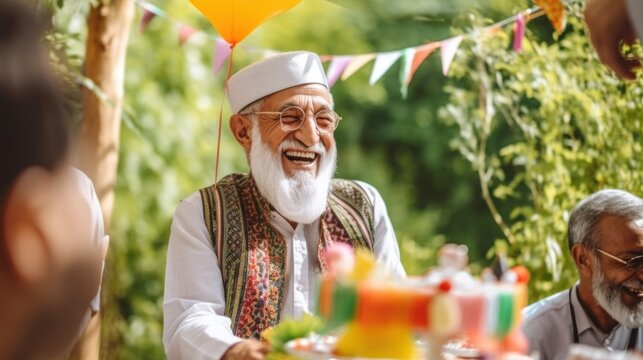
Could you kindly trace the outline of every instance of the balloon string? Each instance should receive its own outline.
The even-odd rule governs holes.
[[[218,181],[219,160],[220,156],[220,147],[222,135],[222,122],[223,108],[223,104],[225,100],[224,99],[221,103],[219,115],[218,133],[217,140],[216,156],[215,169],[215,178],[214,180],[215,186]],[[228,59],[228,66],[226,76],[224,83],[224,98],[228,98],[228,81],[231,75],[232,68],[233,56],[235,44],[230,44],[230,55]]]

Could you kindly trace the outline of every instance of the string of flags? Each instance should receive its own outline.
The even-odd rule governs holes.
[[[328,82],[331,87],[340,79],[346,80],[371,61],[374,61],[369,80],[371,86],[383,77],[396,62],[401,59],[400,75],[401,91],[404,98],[407,94],[408,87],[418,69],[430,55],[439,49],[443,75],[447,76],[452,62],[463,39],[489,32],[494,32],[505,26],[513,24],[513,50],[518,53],[522,51],[526,25],[530,20],[546,14],[555,30],[560,33],[564,30],[566,22],[564,7],[561,0],[534,0],[537,5],[515,15],[480,29],[439,41],[432,41],[416,46],[392,51],[345,55],[320,55],[321,61],[329,63],[326,70]],[[231,53],[230,46],[223,38],[198,30],[191,26],[175,20],[164,11],[155,5],[143,0],[136,0],[137,5],[142,9],[139,27],[139,32],[143,34],[149,25],[157,16],[173,23],[177,31],[179,47],[183,45],[195,34],[205,36],[214,42],[214,51],[212,69],[214,73],[218,74]],[[246,50],[252,52],[260,52],[265,57],[278,53],[279,51],[242,46]]]

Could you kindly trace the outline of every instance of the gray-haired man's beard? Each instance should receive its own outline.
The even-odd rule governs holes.
[[[252,142],[250,154],[250,167],[257,187],[266,200],[283,216],[287,219],[298,223],[307,224],[311,223],[320,217],[325,211],[330,183],[335,171],[336,157],[335,146],[327,152],[320,142],[314,146],[306,148],[300,143],[293,140],[286,140],[281,144],[278,153],[271,150],[261,139],[259,132],[253,129],[252,134]],[[316,177],[310,172],[296,171],[291,177],[287,176],[283,168],[281,153],[285,148],[299,148],[320,153],[319,164]]]
[[[592,276],[592,288],[593,294],[600,306],[615,320],[621,324],[631,328],[635,328],[643,326],[643,301],[639,302],[638,305],[632,308],[623,303],[621,299],[621,286],[631,287],[637,289],[643,286],[640,281],[634,279],[628,280],[621,284],[613,284],[606,278],[601,270],[600,264],[594,260],[595,270]]]

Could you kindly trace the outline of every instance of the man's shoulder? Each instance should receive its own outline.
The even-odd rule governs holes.
[[[533,303],[521,311],[524,319],[523,323],[523,327],[527,332],[531,328],[540,328],[551,326],[561,322],[561,316],[565,319],[569,317],[567,314],[569,311],[569,302],[568,298],[569,290],[565,290]]]
[[[569,292],[569,288],[565,290],[540,300],[526,307],[523,311],[523,315],[525,319],[529,319],[535,317],[551,313],[555,313],[559,312],[568,308],[569,304],[568,296]]]
[[[560,359],[567,350],[571,341],[570,327],[569,300],[569,290],[565,290],[541,300],[527,307],[523,311],[523,318],[522,331],[528,340],[530,347],[530,352],[538,352],[542,359]]]
[[[367,195],[368,198],[372,203],[375,197],[380,197],[379,193],[375,187],[363,181],[351,179],[333,178],[331,182],[331,188],[333,192],[342,191],[355,191],[363,193]]]
[[[204,208],[215,213],[216,209],[214,205],[215,197],[215,187],[222,188],[228,192],[234,187],[240,186],[249,179],[249,174],[233,173],[223,177],[216,182],[196,190],[186,197],[182,199],[177,208],[176,212],[182,212],[187,211],[194,212],[195,208],[200,214]]]
[[[250,178],[249,174],[239,173],[231,173],[218,180],[216,183],[213,183],[206,186],[197,190],[197,192],[207,191],[211,191],[215,189],[215,185],[216,187],[222,186],[235,185],[246,181]]]

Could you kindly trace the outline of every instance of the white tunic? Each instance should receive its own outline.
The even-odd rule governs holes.
[[[165,279],[163,340],[166,353],[169,359],[219,359],[230,346],[242,340],[232,334],[230,319],[224,315],[225,297],[221,272],[209,233],[204,222],[201,196],[198,190],[182,201],[174,214],[168,249]],[[281,318],[298,317],[307,312],[313,312],[314,299],[312,293],[319,265],[316,253],[319,235],[319,221],[306,225],[298,224],[295,229],[278,213],[272,210],[271,225],[283,235],[287,245],[288,260],[286,286]],[[396,275],[404,276],[397,241],[383,201],[376,189],[366,183],[358,182],[368,195],[374,206],[374,252],[378,262],[385,265]]]

